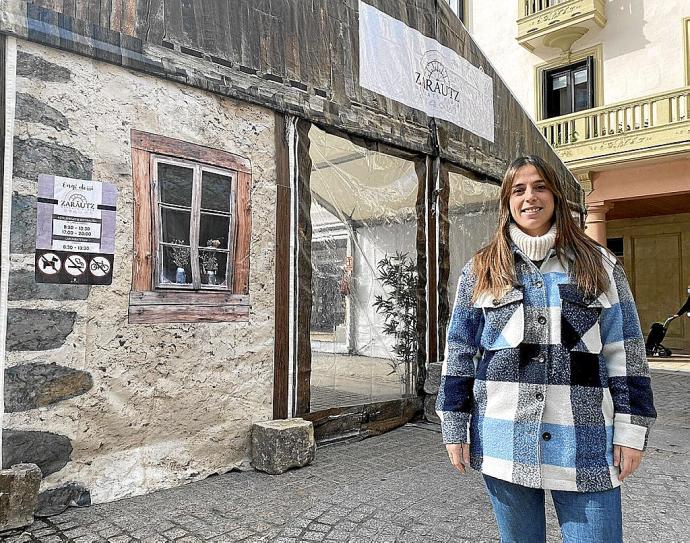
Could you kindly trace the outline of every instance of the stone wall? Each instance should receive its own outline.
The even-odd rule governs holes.
[[[248,459],[251,423],[272,417],[275,181],[274,116],[269,110],[64,52],[19,40],[17,64],[11,261],[8,318],[3,454],[5,462],[33,461],[43,469],[42,497],[43,509],[55,511],[53,499],[79,503],[102,502],[184,483],[239,466]],[[240,323],[152,325],[128,325],[127,315],[132,276],[133,200],[130,129],[146,131],[239,154],[252,160],[252,227],[250,261],[250,322]],[[119,191],[113,285],[96,287],[36,284],[33,280],[37,179],[40,172],[116,183]]]

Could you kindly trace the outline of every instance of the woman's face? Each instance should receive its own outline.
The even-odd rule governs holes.
[[[550,230],[555,207],[553,194],[537,169],[532,165],[525,165],[518,169],[514,177],[512,186],[510,190],[510,197],[509,204],[511,216],[520,229],[531,236],[541,236]]]

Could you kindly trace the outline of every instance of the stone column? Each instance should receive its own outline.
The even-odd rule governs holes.
[[[606,247],[607,234],[606,233],[606,214],[614,205],[606,202],[592,202],[586,204],[587,208],[587,215],[585,228],[585,232],[592,238]]]

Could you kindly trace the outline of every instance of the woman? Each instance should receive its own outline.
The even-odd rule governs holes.
[[[516,159],[507,170],[501,187],[498,228],[490,243],[476,254],[462,271],[448,333],[446,356],[437,405],[450,462],[463,474],[467,465],[482,472],[493,506],[502,542],[536,543],[545,540],[544,488],[551,491],[564,541],[622,542],[620,483],[640,466],[649,428],[656,417],[639,317],[622,267],[608,251],[584,234],[572,218],[563,189],[553,169],[539,157],[527,156]]]

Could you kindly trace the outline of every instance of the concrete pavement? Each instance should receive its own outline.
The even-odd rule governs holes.
[[[434,543],[499,541],[491,510],[480,476],[475,471],[463,477],[450,468],[437,426],[425,424],[409,425],[384,435],[359,442],[333,445],[319,449],[313,465],[275,477],[255,472],[231,473],[166,491],[82,509],[71,509],[60,515],[35,522],[28,530],[4,535],[7,542],[132,542],[271,541],[289,543],[312,541],[361,543],[378,542]],[[690,373],[654,371],[653,386],[659,415],[642,468],[623,485],[625,540],[630,542],[687,543],[690,539],[687,521],[690,493]],[[552,504],[547,499],[549,515],[549,541],[560,541]]]

